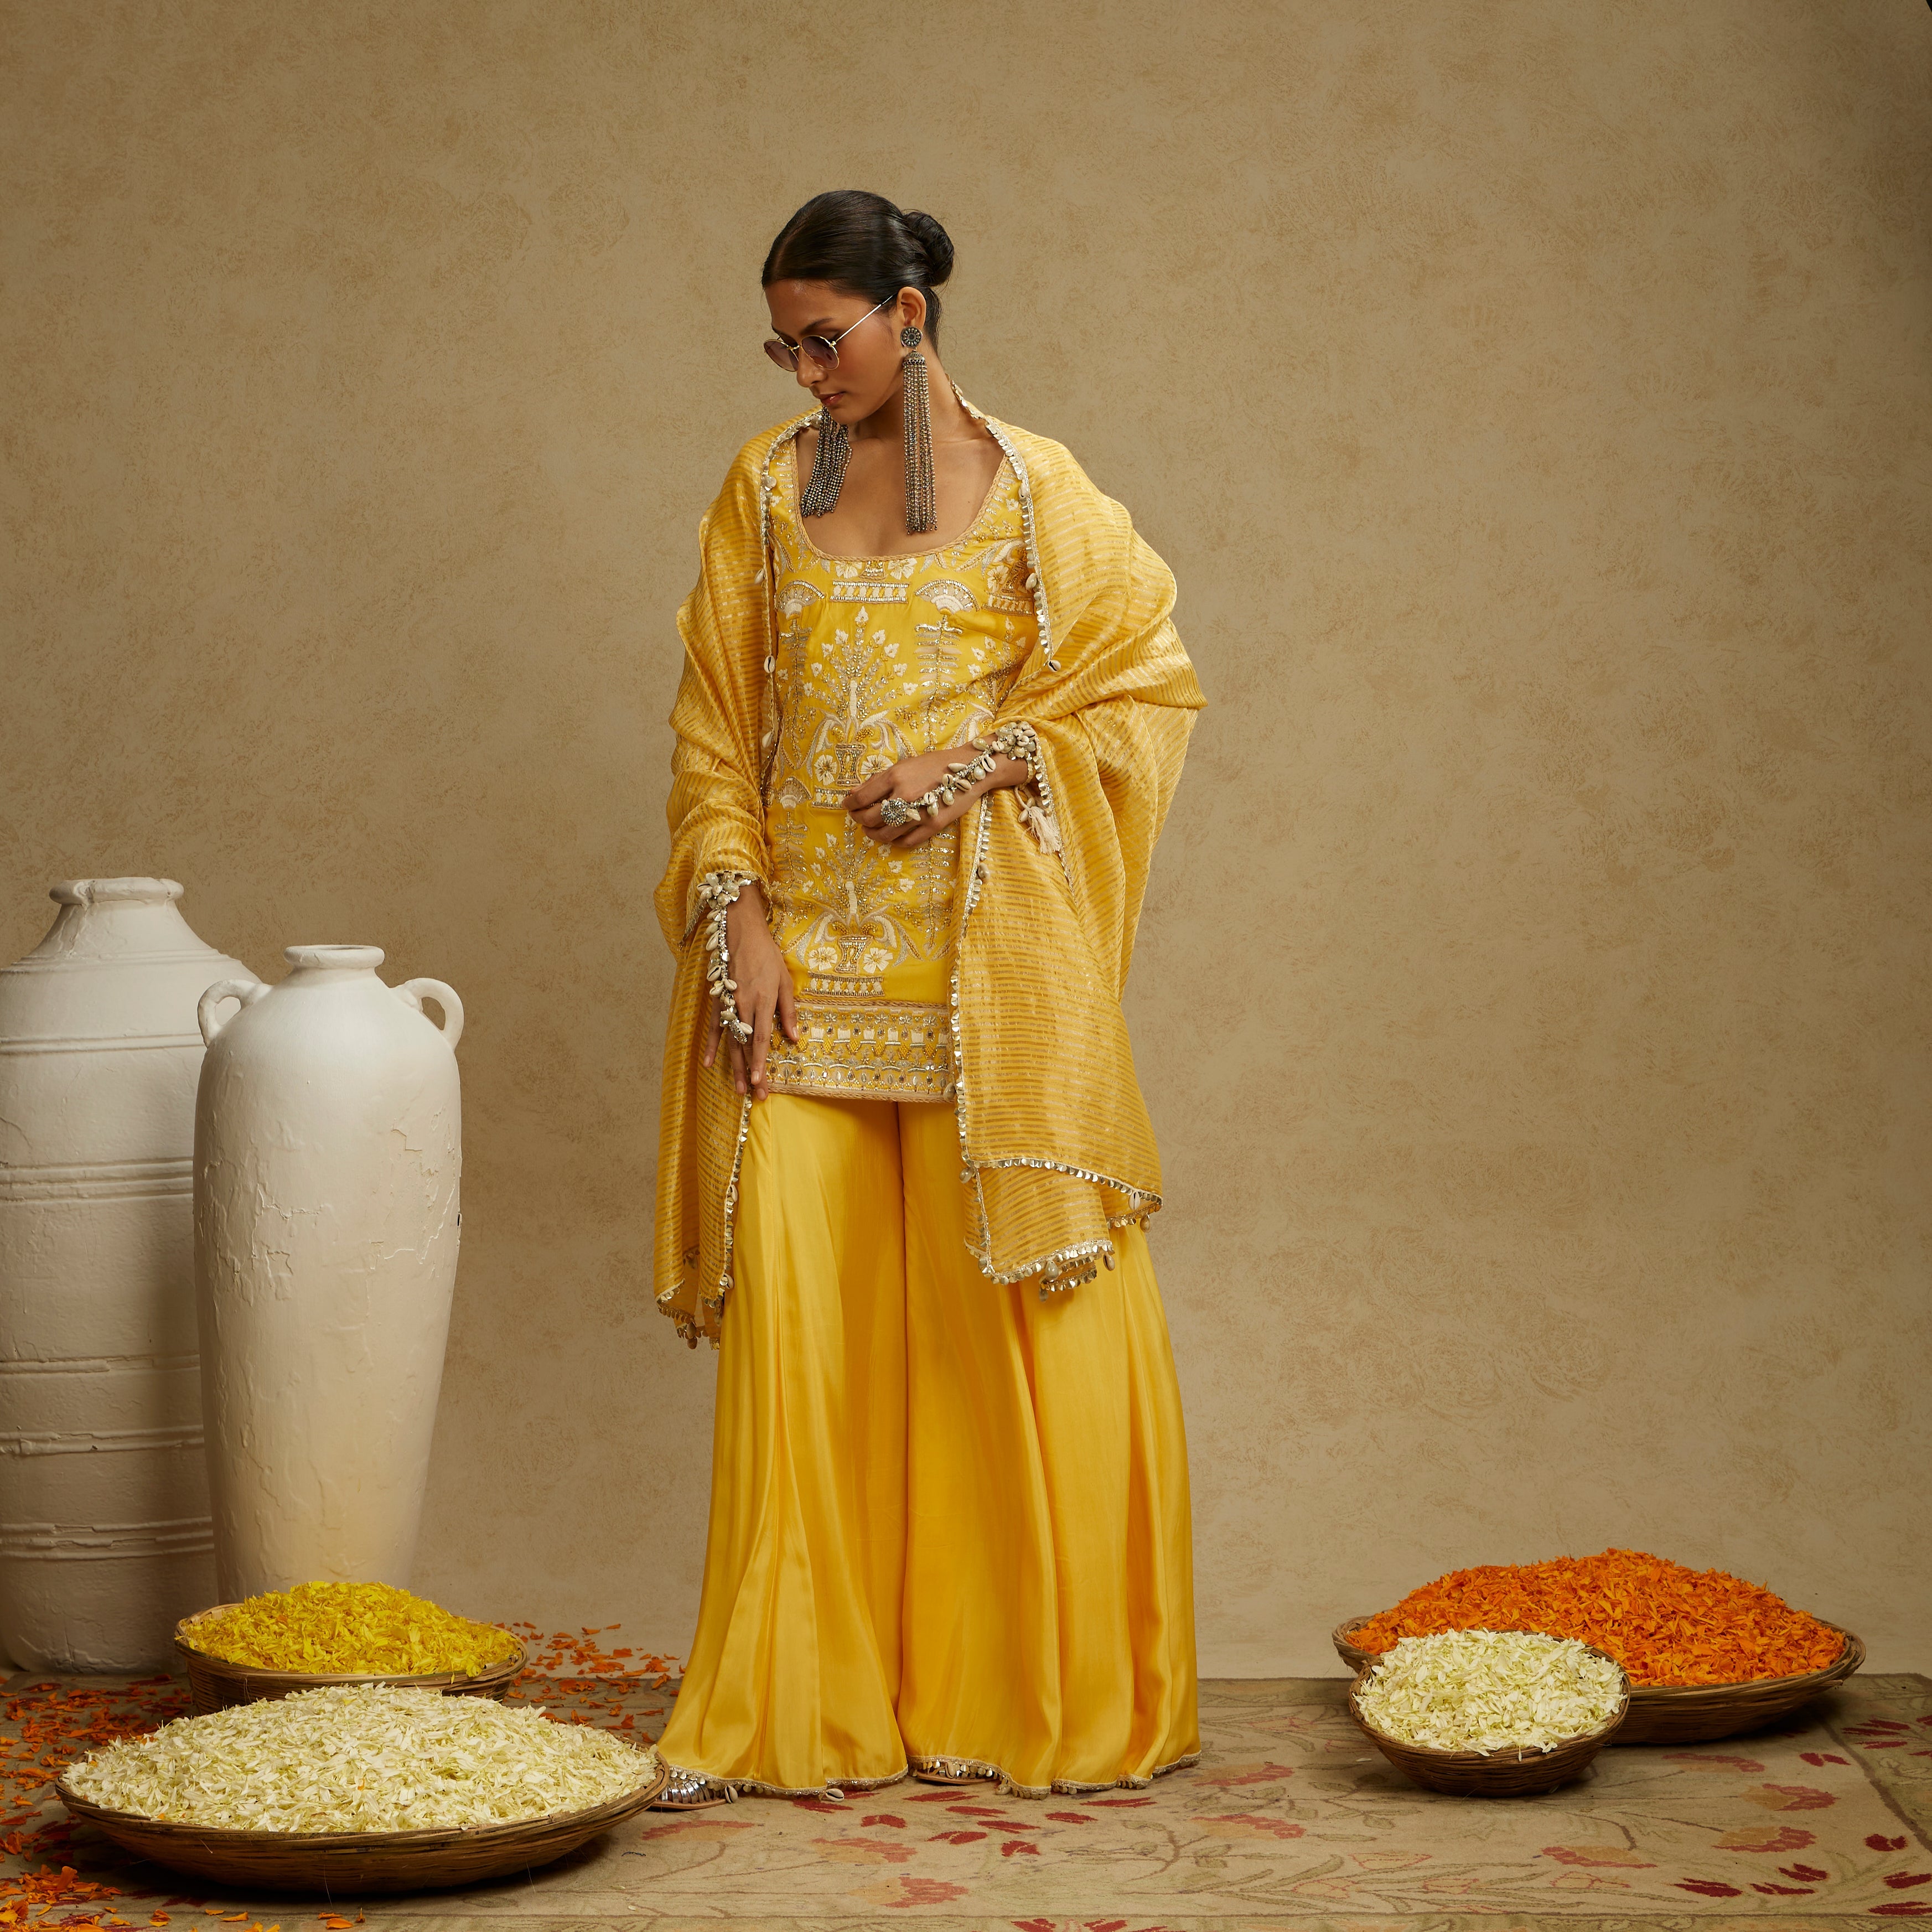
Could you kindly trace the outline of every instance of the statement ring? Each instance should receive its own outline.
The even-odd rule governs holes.
[[[881,822],[888,826],[899,826],[916,824],[920,818],[920,807],[915,803],[896,796],[889,796],[880,804]]]

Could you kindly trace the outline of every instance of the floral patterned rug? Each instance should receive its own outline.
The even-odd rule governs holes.
[[[320,1900],[201,1893],[66,1822],[41,1780],[79,1745],[181,1708],[178,1687],[16,1676],[4,1685],[0,1775],[18,1794],[0,1826],[0,1927],[268,1932],[444,1932],[510,1919],[520,1932],[568,1932],[613,1925],[866,1932],[908,1924],[944,1932],[1508,1932],[1565,1922],[1598,1932],[1834,1931],[1932,1915],[1932,1678],[1904,1673],[1858,1676],[1769,1730],[1700,1746],[1612,1748],[1579,1783],[1540,1798],[1494,1802],[1442,1797],[1412,1787],[1365,1742],[1346,1717],[1340,1678],[1209,1682],[1202,1687],[1203,1762],[1144,1792],[1034,1802],[905,1783],[845,1802],[754,1800],[695,1814],[648,1813],[566,1860],[509,1882],[347,1906]],[[523,1694],[578,1718],[652,1736],[669,1706],[662,1679],[622,1676],[524,1680]]]

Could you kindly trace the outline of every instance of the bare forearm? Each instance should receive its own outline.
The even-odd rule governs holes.
[[[718,1008],[704,1031],[701,1064],[712,1065],[727,1025],[735,1025],[739,1034],[723,1042],[734,1090],[761,1100],[770,1092],[766,1070],[766,1054],[775,1032],[794,1044],[799,1038],[794,994],[782,951],[772,932],[764,892],[754,880],[744,880],[724,910],[724,952],[712,961],[713,988]]]
[[[991,772],[974,788],[974,795],[986,791],[1016,786],[1028,782],[1031,774],[1025,761],[998,752]],[[955,747],[954,756],[959,762],[975,755],[973,746]]]

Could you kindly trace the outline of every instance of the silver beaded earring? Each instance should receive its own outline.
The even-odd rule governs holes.
[[[900,340],[909,352],[902,359],[903,384],[902,415],[904,436],[906,528],[908,532],[928,532],[936,527],[927,362],[917,348],[922,335],[919,328],[909,323],[901,328]]]
[[[850,448],[845,427],[822,406],[816,425],[818,439],[814,466],[800,500],[801,514],[816,517],[829,513],[836,505]]]

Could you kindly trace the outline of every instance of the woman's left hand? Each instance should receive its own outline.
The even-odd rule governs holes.
[[[974,800],[986,791],[1027,783],[1031,776],[1025,761],[998,754],[989,776],[955,796],[950,805],[921,812],[916,821],[904,825],[886,824],[881,818],[881,808],[887,797],[916,800],[931,790],[954,765],[968,763],[978,755],[976,747],[967,744],[917,754],[898,760],[848,792],[842,802],[861,830],[879,844],[904,851],[922,844],[962,817]]]

